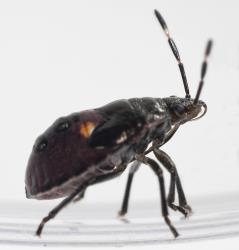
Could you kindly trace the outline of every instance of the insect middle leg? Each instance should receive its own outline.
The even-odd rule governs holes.
[[[179,236],[178,232],[172,224],[168,216],[169,216],[168,210],[168,206],[166,198],[165,186],[164,181],[163,172],[161,168],[158,163],[154,160],[150,158],[143,155],[140,155],[136,157],[136,161],[137,160],[149,166],[157,176],[159,181],[160,192],[161,198],[161,202],[162,216],[163,216],[166,223],[169,227],[174,236],[175,237]]]
[[[131,188],[132,183],[134,175],[138,169],[141,163],[138,161],[134,161],[130,168],[129,172],[126,186],[123,200],[122,204],[121,209],[118,214],[120,215],[118,216],[123,216],[127,213],[128,209],[128,204]]]
[[[163,151],[160,149],[156,148],[152,151],[156,157],[169,172],[171,175],[170,187],[167,202],[168,200],[168,206],[172,208],[173,210],[177,210],[184,214],[186,218],[192,211],[191,207],[187,204],[187,202],[179,176],[175,165],[171,158]],[[174,204],[175,198],[175,188],[177,188],[178,197],[179,201],[179,206],[178,206]]]

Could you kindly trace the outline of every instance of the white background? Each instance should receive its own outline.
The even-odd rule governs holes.
[[[201,98],[208,104],[208,113],[203,119],[184,125],[164,149],[176,162],[187,196],[204,196],[239,191],[239,137],[238,133],[239,115],[239,60],[238,1],[221,1],[215,0],[185,1],[134,1],[86,0],[84,1],[0,1],[0,108],[1,112],[0,147],[0,196],[2,200],[25,200],[24,183],[25,169],[35,138],[45,130],[57,118],[77,111],[98,107],[114,100],[124,98],[150,96],[155,97],[164,97],[172,95],[184,96],[183,86],[177,65],[158,22],[153,14],[153,9],[157,8],[162,13],[168,24],[172,36],[177,44],[186,69],[192,95],[195,93],[199,80],[200,68],[207,39],[213,37],[214,45],[204,88]],[[118,201],[120,206],[127,175],[127,171],[120,178],[88,189],[84,202]],[[132,192],[132,201],[159,199],[157,180],[146,166],[142,166],[135,179]],[[54,204],[59,201],[44,201]]]

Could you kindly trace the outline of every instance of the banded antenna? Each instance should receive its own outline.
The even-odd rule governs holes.
[[[210,54],[213,43],[212,40],[208,40],[206,47],[205,53],[204,56],[204,60],[201,67],[201,79],[199,83],[198,89],[194,100],[194,104],[197,104],[201,93],[202,88],[204,84],[204,78],[206,74],[207,70],[208,63],[207,62],[208,57]]]
[[[183,82],[186,95],[187,96],[185,97],[190,99],[190,94],[188,85],[185,70],[183,64],[180,57],[179,52],[176,45],[174,41],[171,37],[169,33],[169,30],[165,21],[160,13],[155,9],[154,12],[160,24],[163,29],[166,36],[167,36],[169,45],[178,63],[178,64]]]

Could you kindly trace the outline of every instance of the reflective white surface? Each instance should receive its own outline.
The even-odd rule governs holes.
[[[73,247],[108,247],[123,246],[132,247],[137,246],[178,244],[181,243],[190,245],[193,242],[224,239],[235,238],[239,238],[239,203],[238,194],[225,195],[218,197],[213,196],[190,199],[195,213],[189,218],[185,219],[177,213],[170,211],[172,222],[178,230],[181,235],[175,240],[165,224],[161,216],[160,208],[158,202],[138,202],[131,205],[129,214],[127,220],[123,221],[116,218],[116,212],[118,208],[118,204],[110,203],[98,204],[90,203],[86,203],[70,205],[53,220],[46,224],[44,231],[41,238],[35,237],[34,233],[41,219],[53,206],[46,206],[41,202],[37,203],[11,202],[5,202],[1,204],[0,223],[0,245],[25,246]]]
[[[237,26],[239,22],[238,8],[239,4],[237,0],[226,1],[210,0],[193,1],[155,0],[142,1],[136,0],[105,0],[73,1],[67,2],[58,0],[38,1],[22,1],[0,1],[0,84],[1,88],[0,95],[1,122],[0,137],[0,197],[7,199],[25,199],[24,178],[27,162],[35,139],[59,117],[75,112],[101,106],[116,99],[148,96],[157,97],[166,97],[171,95],[184,96],[184,89],[176,61],[172,54],[164,34],[153,13],[153,9],[157,8],[164,17],[174,38],[185,66],[191,92],[194,97],[199,81],[201,63],[206,42],[209,37],[215,40],[201,97],[208,104],[208,113],[200,120],[183,125],[174,136],[162,149],[170,155],[177,165],[187,195],[200,195],[217,194],[239,190],[239,135],[238,131],[239,117],[239,34]],[[142,167],[135,178],[133,196],[136,200],[156,199],[158,194],[155,190],[155,178],[147,167]],[[111,200],[118,201],[122,194],[126,177],[94,187],[88,192],[87,199],[94,201]]]

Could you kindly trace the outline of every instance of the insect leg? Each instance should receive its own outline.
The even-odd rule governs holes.
[[[123,200],[122,204],[121,209],[118,214],[120,215],[118,216],[124,216],[127,212],[128,208],[128,204],[130,193],[132,183],[134,175],[138,169],[141,163],[137,161],[134,161],[130,168],[129,172],[126,186]]]
[[[85,188],[84,190],[83,190],[74,198],[73,202],[77,202],[84,198],[86,190]]]
[[[144,153],[144,155],[146,155],[153,151],[156,148],[160,147],[169,141],[177,131],[180,125],[181,124],[178,124],[174,126],[163,140],[163,143],[162,141],[158,141],[157,139],[153,141],[153,145],[147,149]]]
[[[154,154],[158,160],[162,163],[165,168],[170,172],[171,176],[170,188],[168,198],[168,204],[173,210],[177,210],[184,214],[186,218],[192,211],[191,207],[187,204],[187,202],[179,176],[175,165],[171,158],[165,152],[160,149],[154,149]],[[177,188],[178,195],[179,201],[179,206],[178,206],[174,204],[175,198],[175,185]]]
[[[75,191],[61,202],[52,210],[51,210],[47,216],[43,218],[36,232],[36,235],[39,236],[41,235],[43,228],[46,222],[47,222],[52,219],[67,205],[78,195],[79,195],[80,192],[86,188],[87,184],[81,184]]]
[[[136,159],[147,165],[151,167],[151,168],[157,176],[158,177],[160,189],[161,201],[162,214],[166,223],[169,227],[175,238],[179,235],[177,231],[173,225],[172,224],[168,216],[169,216],[167,203],[166,199],[165,186],[164,181],[163,172],[161,168],[158,163],[154,160],[148,157],[146,157],[143,155],[138,155]]]

